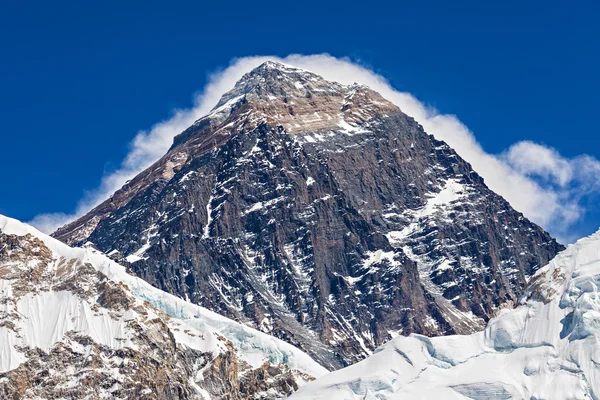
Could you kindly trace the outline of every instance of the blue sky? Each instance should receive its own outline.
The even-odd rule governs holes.
[[[600,27],[596,20],[600,7],[592,2],[578,2],[577,8],[561,3],[484,2],[462,2],[448,6],[445,2],[373,3],[278,2],[210,4],[203,2],[108,2],[99,3],[81,2],[3,4],[0,14],[0,77],[0,111],[2,119],[0,213],[26,221],[43,212],[72,212],[85,193],[98,187],[101,178],[116,169],[129,151],[129,144],[137,132],[171,116],[174,109],[193,107],[194,95],[204,88],[211,74],[227,67],[233,58],[248,56],[328,53],[335,57],[347,57],[386,78],[395,89],[415,95],[420,101],[446,114],[454,114],[467,126],[487,153],[500,154],[519,141],[529,140],[555,149],[566,161],[585,153],[600,159],[600,137],[597,126],[600,59],[599,50]],[[567,239],[595,231],[600,224],[600,213],[595,211],[596,187],[586,187],[587,194],[577,201],[583,210],[576,221],[546,228]],[[536,177],[553,186],[560,163],[553,165],[554,176],[538,173]],[[566,183],[575,189],[583,183],[576,180]]]

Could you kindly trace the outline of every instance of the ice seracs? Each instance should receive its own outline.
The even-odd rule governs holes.
[[[600,232],[570,246],[533,276],[519,307],[513,310],[504,310],[502,314],[490,321],[484,331],[470,335],[428,338],[420,335],[396,338],[377,349],[373,355],[356,365],[331,373],[301,389],[291,399],[456,399],[596,399],[600,397],[600,261]]]

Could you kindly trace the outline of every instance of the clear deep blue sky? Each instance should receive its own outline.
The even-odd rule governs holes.
[[[347,56],[366,64],[385,77],[398,89],[409,92],[444,113],[455,113],[473,132],[488,152],[498,153],[516,141],[528,139],[557,148],[565,157],[588,153],[600,158],[600,138],[597,126],[600,87],[599,20],[600,7],[592,2],[454,2],[431,1],[402,3],[301,1],[253,2],[40,2],[3,2],[0,9],[0,73],[1,159],[0,212],[25,221],[42,212],[72,211],[85,190],[96,188],[103,173],[117,166],[127,151],[127,145],[136,133],[169,116],[173,108],[191,106],[193,94],[205,85],[208,73],[227,66],[231,58],[252,55],[274,55],[326,53],[339,57]]]

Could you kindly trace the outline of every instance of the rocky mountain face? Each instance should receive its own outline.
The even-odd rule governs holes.
[[[118,399],[272,399],[286,397],[303,384],[327,372],[307,355],[286,343],[156,289],[139,278],[126,274],[125,268],[92,249],[73,249],[17,221],[0,216],[0,399],[99,399],[103,398]]]
[[[513,306],[521,294],[527,279],[559,252],[563,247],[486,186],[482,178],[446,144],[428,135],[416,121],[366,86],[332,83],[313,73],[269,61],[244,76],[230,92],[226,93],[211,113],[177,136],[169,152],[88,214],[53,233],[56,238],[73,245],[89,243],[127,265],[130,270],[156,287],[297,345],[329,369],[360,361],[379,345],[395,336],[419,333],[432,336],[479,331],[500,308]]]

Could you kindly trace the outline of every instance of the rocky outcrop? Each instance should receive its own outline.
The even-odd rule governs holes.
[[[303,70],[268,62],[246,75],[221,100],[214,110],[177,137],[168,153],[89,214],[57,231],[54,236],[68,243],[90,242],[113,257],[126,260],[131,271],[160,288],[283,339],[307,351],[324,366],[335,368],[360,360],[391,337],[413,333],[436,335],[472,332],[481,328],[500,308],[514,305],[527,279],[563,247],[486,186],[482,178],[448,146],[427,134],[417,122],[369,88],[359,85],[343,86]]]

